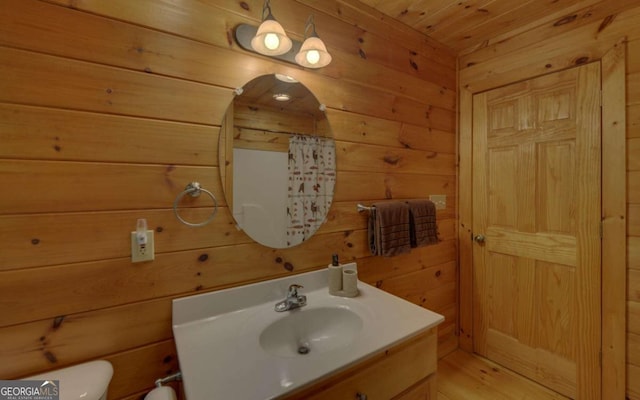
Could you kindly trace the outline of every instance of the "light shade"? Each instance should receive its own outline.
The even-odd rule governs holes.
[[[326,66],[332,61],[332,57],[327,51],[326,47],[322,40],[316,35],[306,38],[301,48],[295,58],[296,62],[303,67],[312,68],[320,68]]]
[[[292,48],[292,41],[286,34],[282,26],[270,15],[262,23],[259,27],[255,35],[251,41],[251,47],[257,52],[264,55],[273,56],[281,55],[286,53]]]
[[[275,78],[283,82],[288,83],[298,83],[299,81],[292,77],[288,75],[276,73],[275,76]]]

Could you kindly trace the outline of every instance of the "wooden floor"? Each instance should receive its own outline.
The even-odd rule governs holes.
[[[480,357],[461,350],[457,350],[439,361],[437,374],[438,390],[438,400],[536,400],[559,399],[566,400],[567,398],[502,367]]]

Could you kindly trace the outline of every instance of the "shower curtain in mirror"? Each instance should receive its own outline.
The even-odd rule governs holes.
[[[297,135],[292,135],[289,140],[288,169],[287,243],[300,243],[310,237],[323,222],[331,204],[336,175],[335,170],[335,144],[333,140],[320,137]]]

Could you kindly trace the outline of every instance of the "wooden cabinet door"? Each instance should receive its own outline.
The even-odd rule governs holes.
[[[473,172],[474,292],[474,351],[569,397],[583,399],[597,399],[600,393],[601,243],[600,234],[601,198],[601,177],[600,63],[593,63],[475,95],[473,99]]]
[[[393,398],[392,400],[438,400],[436,374],[434,373],[427,378],[416,384],[401,394]]]
[[[437,327],[382,351],[368,360],[360,363],[344,371],[284,398],[288,400],[354,400],[361,399],[374,400],[405,399],[399,395],[406,395],[407,400],[420,398],[420,393],[427,393],[431,396],[436,386],[427,387],[431,392],[425,392],[414,386],[436,372],[437,364]],[[431,380],[429,384],[435,384]],[[415,390],[406,390],[410,388]]]

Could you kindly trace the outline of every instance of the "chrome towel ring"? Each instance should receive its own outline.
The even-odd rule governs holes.
[[[213,193],[201,187],[199,182],[191,182],[186,186],[185,190],[178,195],[173,204],[173,208],[175,215],[179,221],[188,226],[195,227],[199,227],[204,226],[211,222],[217,212],[218,208],[218,203],[216,198]],[[179,215],[177,208],[178,204],[183,197],[187,194],[194,198],[200,196],[201,192],[205,193],[213,200],[214,204],[214,209],[211,215],[204,222],[198,223],[192,223],[185,220]]]

